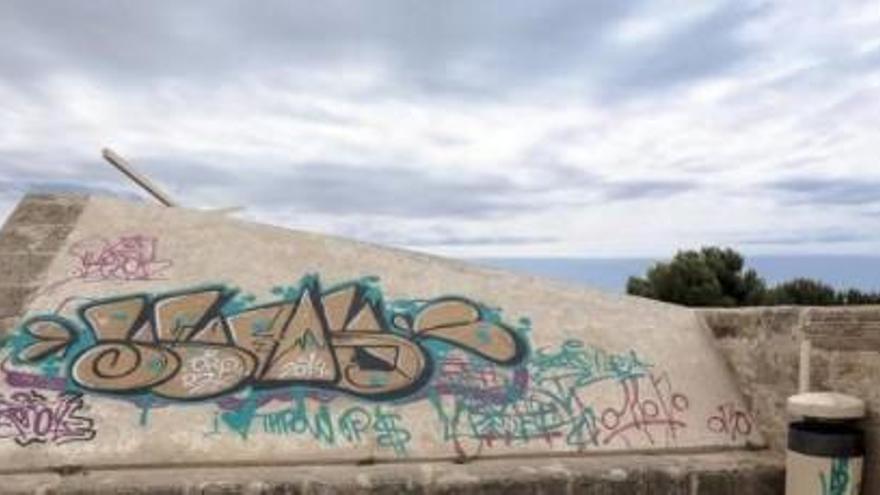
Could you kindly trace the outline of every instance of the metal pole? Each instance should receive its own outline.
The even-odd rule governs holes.
[[[102,149],[102,156],[111,164],[130,179],[146,191],[158,201],[165,206],[172,207],[177,206],[177,203],[161,190],[146,177],[134,170],[128,162],[109,148]]]

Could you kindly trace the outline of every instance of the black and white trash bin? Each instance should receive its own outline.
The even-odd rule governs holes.
[[[856,425],[857,421],[865,416],[865,403],[861,399],[843,394],[822,392],[796,394],[788,399],[787,408],[790,415],[797,419],[789,424],[786,464],[786,495],[860,495],[864,452],[864,434]]]

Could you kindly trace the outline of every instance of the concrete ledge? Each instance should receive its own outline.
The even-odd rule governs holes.
[[[265,494],[386,494],[409,493],[433,495],[463,493],[516,495],[520,494],[683,495],[780,495],[784,492],[783,457],[770,451],[732,452],[680,455],[624,455],[575,458],[496,460],[477,461],[467,464],[434,463],[385,464],[368,466],[336,465],[317,467],[263,467],[114,470],[0,476],[0,494],[56,493],[61,494],[88,493],[115,494]]]

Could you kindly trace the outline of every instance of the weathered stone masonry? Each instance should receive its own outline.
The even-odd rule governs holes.
[[[868,454],[866,461],[863,494],[868,495],[880,494],[880,379],[880,306],[860,307],[795,307],[728,309],[707,309],[700,312],[716,337],[719,345],[734,370],[754,414],[772,448],[780,452],[785,449],[787,422],[785,403],[788,396],[797,393],[799,352],[801,339],[808,338],[813,343],[811,377],[813,390],[842,392],[860,397],[867,401],[869,415],[863,425],[866,431]]]
[[[46,270],[69,236],[87,201],[87,196],[30,195],[9,216],[0,235],[0,338],[17,324],[28,300],[40,288]]]

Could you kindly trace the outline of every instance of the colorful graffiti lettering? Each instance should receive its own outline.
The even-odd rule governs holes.
[[[847,495],[851,479],[849,464],[849,458],[845,457],[841,458],[834,458],[832,461],[831,473],[826,477],[826,473],[822,472],[819,473],[820,481],[822,488],[822,495]]]
[[[464,355],[443,363],[431,400],[441,421],[446,439],[452,441],[463,455],[473,455],[496,444],[511,445],[540,441],[552,445],[558,442],[578,450],[618,443],[632,446],[634,433],[652,446],[663,438],[666,444],[674,444],[679,430],[687,425],[679,418],[689,407],[688,397],[674,390],[668,376],[656,372],[633,352],[612,354],[575,340],[568,340],[557,350],[539,349],[522,369],[499,373],[477,363],[470,363]]]
[[[75,242],[69,250],[69,254],[77,260],[77,265],[72,269],[71,276],[75,279],[90,281],[117,280],[131,281],[136,280],[150,280],[158,277],[173,265],[171,260],[158,258],[158,238],[136,234],[120,237],[113,240],[98,237]]]
[[[34,443],[44,443],[61,444],[77,441],[85,441],[93,439],[96,433],[93,427],[93,420],[80,414],[84,406],[81,394],[75,393],[61,393],[54,400],[34,390],[27,392],[15,392],[8,399],[0,394],[0,438],[13,438],[18,445],[25,446]]]
[[[86,390],[120,395],[146,393],[168,400],[197,401],[233,394],[247,386],[264,389],[302,385],[338,391],[369,399],[382,400],[404,397],[422,388],[432,375],[433,361],[425,343],[440,342],[500,365],[515,365],[523,359],[527,348],[521,337],[488,309],[463,297],[447,297],[426,301],[409,301],[405,312],[388,309],[377,289],[364,280],[322,291],[317,277],[308,277],[295,289],[279,289],[282,300],[254,307],[235,299],[236,292],[219,286],[157,296],[135,295],[88,303],[78,310],[85,329],[78,329],[74,322],[54,316],[36,316],[22,326],[31,342],[18,353],[19,360],[33,363],[70,352],[69,377],[77,387]]]
[[[530,363],[533,377],[538,384],[554,384],[560,387],[560,380],[564,380],[569,386],[581,387],[607,379],[616,379],[620,380],[643,376],[648,372],[649,366],[642,362],[633,351],[623,354],[610,354],[601,349],[587,346],[582,341],[572,340],[566,340],[558,352],[551,352],[546,349],[539,349]]]
[[[752,433],[753,427],[753,422],[749,413],[738,409],[734,403],[730,402],[720,405],[716,409],[717,413],[710,416],[707,420],[707,426],[708,430],[714,433],[728,436],[733,442],[740,438],[747,437]]]
[[[431,388],[432,392],[443,395],[459,397],[477,403],[501,403],[511,401],[522,395],[529,382],[528,370],[523,366],[505,369],[497,367],[483,360],[473,359],[463,352],[457,350],[447,353],[441,360]]]
[[[558,450],[581,451],[597,448],[624,448],[676,445],[690,407],[690,398],[675,387],[670,376],[632,349],[610,352],[575,339],[529,352],[530,321],[522,317],[515,326],[502,320],[499,311],[465,297],[445,296],[432,299],[385,300],[374,277],[323,288],[317,276],[306,276],[296,285],[273,288],[273,301],[256,303],[256,297],[224,286],[214,285],[156,294],[138,294],[88,301],[77,308],[76,318],[43,313],[26,319],[11,340],[1,370],[7,386],[31,391],[15,400],[45,401],[43,393],[54,392],[69,408],[46,429],[41,416],[38,427],[22,430],[22,416],[0,414],[0,436],[12,436],[23,445],[40,441],[61,442],[94,437],[91,420],[79,415],[84,392],[126,401],[140,409],[140,425],[148,426],[150,411],[184,402],[211,403],[214,425],[206,425],[207,435],[234,434],[246,441],[256,436],[291,437],[332,447],[364,446],[396,456],[407,456],[413,439],[435,434],[462,456],[478,455],[483,449],[541,443]],[[751,434],[751,418],[727,403],[706,421],[710,430],[737,438]],[[407,414],[407,404],[423,403],[422,415]],[[337,403],[339,395],[351,399]]]

